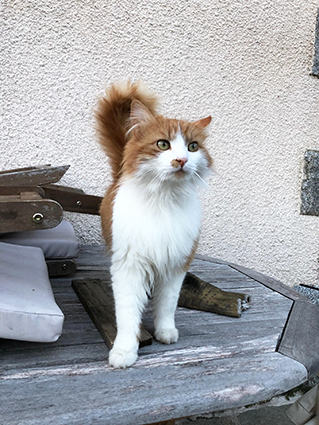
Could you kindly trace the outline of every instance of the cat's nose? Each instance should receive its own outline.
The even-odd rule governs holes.
[[[187,163],[188,159],[184,157],[182,158],[177,158],[176,160],[180,165],[182,169],[186,163]]]

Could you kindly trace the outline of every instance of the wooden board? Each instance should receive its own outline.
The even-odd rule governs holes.
[[[318,306],[311,304],[307,301],[299,301],[294,303],[293,307],[278,348],[278,352],[279,352],[296,360],[303,364],[307,367],[309,374],[313,375],[319,372],[319,310]]]
[[[48,165],[44,165],[46,166],[33,167],[10,170],[0,172],[0,186],[34,186],[43,185],[59,181],[68,169],[70,165],[56,167],[52,167]]]
[[[44,195],[44,190],[39,186],[0,186],[0,196],[9,195],[20,195],[22,191],[23,192],[37,192],[43,199]]]
[[[187,272],[182,286],[178,302],[179,306],[187,308],[196,309],[202,311],[208,311],[214,313],[227,315],[233,317],[241,317],[242,311],[243,311],[249,308],[250,298],[250,294],[239,293],[228,291],[224,291],[217,287],[204,281],[194,274],[189,272]]]
[[[107,345],[110,350],[112,348],[116,335],[117,329],[115,315],[115,311],[113,293],[111,288],[110,281],[105,282],[99,279],[90,279],[77,280],[72,280],[72,286],[89,314]],[[153,337],[142,327],[141,329],[139,346],[141,347],[152,344]]]
[[[183,284],[178,303],[178,306],[204,311],[227,315],[231,317],[241,317],[242,311],[248,308],[250,300],[250,296],[246,294],[235,292],[224,291],[200,279],[193,274],[188,272]],[[117,329],[115,315],[114,300],[110,276],[104,280],[87,278],[80,280],[72,280],[72,286],[100,333],[110,350],[115,340]],[[152,344],[152,335],[141,326],[139,347]],[[51,271],[50,276],[54,275]]]
[[[28,230],[35,230],[53,228],[57,226],[62,221],[63,215],[63,211],[60,205],[54,201],[46,199],[42,199],[38,193],[34,195],[25,196],[22,191],[21,195],[4,196],[0,196],[0,233],[25,231]],[[41,217],[39,221],[34,220],[37,216]]]
[[[139,360],[128,370],[114,370],[107,365],[108,351],[102,338],[71,286],[71,279],[61,278],[51,280],[55,297],[65,316],[64,332],[57,342],[50,344],[0,340],[0,419],[7,424],[78,424],[89,423],[100,424],[135,425],[151,423],[182,417],[238,407],[268,399],[299,385],[308,378],[307,368],[300,362],[278,352],[277,345],[289,322],[292,307],[298,302],[267,287],[257,280],[224,263],[199,256],[193,263],[190,271],[206,281],[224,290],[249,293],[251,297],[251,307],[238,318],[231,317],[177,307],[176,322],[181,337],[177,343],[168,346],[156,342],[139,350]],[[103,247],[82,247],[77,263],[76,279],[90,278],[109,279],[109,260]],[[153,332],[152,309],[150,304],[143,317],[143,325],[149,332]]]
[[[98,196],[90,195],[85,194],[82,190],[55,185],[49,185],[42,188],[45,190],[45,197],[57,201],[63,208],[66,211],[89,214],[99,215],[99,208],[103,198]]]

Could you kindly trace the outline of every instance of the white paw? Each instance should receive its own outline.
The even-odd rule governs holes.
[[[155,339],[165,344],[169,344],[177,342],[179,334],[178,335],[178,330],[175,328],[172,328],[168,329],[160,329],[155,331]]]
[[[109,356],[109,365],[110,365],[115,368],[125,368],[131,366],[136,360],[138,356],[136,351],[126,351],[115,347],[110,351]]]

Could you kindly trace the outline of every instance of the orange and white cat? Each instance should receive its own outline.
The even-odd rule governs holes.
[[[175,312],[181,287],[187,270],[194,256],[200,234],[201,208],[198,196],[198,186],[208,174],[212,160],[203,143],[207,135],[205,130],[211,121],[211,116],[194,122],[166,118],[156,113],[157,97],[140,83],[123,82],[113,84],[99,101],[96,112],[97,128],[100,142],[110,160],[113,181],[107,191],[100,209],[103,233],[107,245],[112,257],[111,271],[117,324],[117,335],[109,357],[109,364],[116,368],[126,368],[137,360],[139,334],[142,312],[150,296],[154,301],[154,313],[155,338],[162,343],[169,344],[178,341],[178,331],[175,326]]]

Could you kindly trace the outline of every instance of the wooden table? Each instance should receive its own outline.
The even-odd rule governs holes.
[[[244,312],[241,318],[233,318],[181,308],[177,309],[176,320],[180,333],[180,340],[175,344],[166,346],[154,341],[152,345],[140,349],[139,358],[134,366],[126,370],[114,370],[107,365],[108,350],[103,340],[71,287],[71,279],[51,279],[57,302],[65,314],[64,333],[56,343],[46,344],[0,340],[0,424],[91,424],[130,425],[147,424],[238,407],[269,399],[303,383],[310,374],[319,370],[319,309],[293,290],[258,273],[208,257],[197,256],[191,267],[191,271],[201,278],[223,289],[249,293],[252,299],[250,309]],[[78,270],[74,278],[98,278],[109,282],[109,261],[102,247],[82,247],[78,262]],[[152,332],[151,310],[145,312],[144,326]]]

